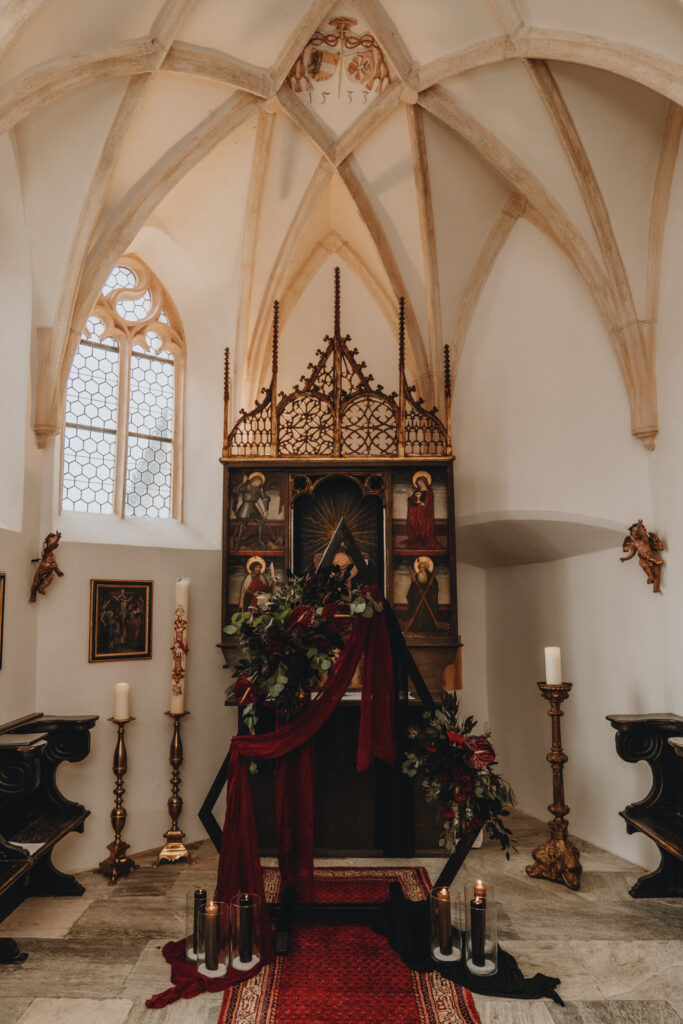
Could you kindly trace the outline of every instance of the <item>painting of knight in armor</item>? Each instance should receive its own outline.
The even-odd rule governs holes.
[[[245,472],[233,471],[230,476],[230,528],[229,545],[231,552],[258,555],[266,551],[279,552],[284,549],[285,523],[285,476],[280,473],[267,474],[260,471],[249,470]]]
[[[445,471],[437,469],[430,471],[418,468],[395,473],[393,477],[393,529],[395,553],[409,553],[416,557],[423,554],[432,557],[442,555],[448,549],[448,498]]]

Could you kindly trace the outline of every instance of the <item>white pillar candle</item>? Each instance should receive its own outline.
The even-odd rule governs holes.
[[[117,721],[127,721],[130,717],[130,685],[125,682],[120,682],[115,684],[114,689],[114,719]]]
[[[545,661],[546,683],[549,685],[560,685],[562,681],[561,656],[561,651],[559,647],[545,647]]]
[[[182,714],[185,709],[186,666],[189,611],[189,595],[190,579],[177,579],[176,584],[172,652],[172,668],[170,710],[171,714]]]

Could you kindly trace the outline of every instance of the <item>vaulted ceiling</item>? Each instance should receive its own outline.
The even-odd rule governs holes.
[[[40,444],[59,430],[63,387],[82,325],[113,263],[146,229],[155,228],[186,253],[209,299],[220,307],[224,342],[235,347],[243,402],[252,399],[267,375],[270,309],[280,298],[283,327],[301,295],[331,254],[359,278],[384,316],[393,323],[398,295],[406,296],[409,370],[428,401],[436,398],[444,344],[450,344],[455,373],[474,313],[493,264],[519,218],[525,218],[559,247],[592,296],[619,363],[631,406],[631,430],[651,448],[657,431],[655,352],[662,242],[683,120],[683,7],[679,0],[348,0],[251,0],[250,4],[206,0],[7,0],[0,11],[0,126],[12,139],[18,162],[32,259],[39,364],[35,427]]]

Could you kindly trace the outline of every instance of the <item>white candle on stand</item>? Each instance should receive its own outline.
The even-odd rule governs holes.
[[[559,647],[545,647],[545,661],[546,685],[560,685],[562,681],[561,656],[561,651]]]
[[[170,705],[170,714],[183,714],[185,707],[186,665],[189,611],[189,595],[190,579],[178,579],[176,582],[174,623],[172,651],[172,671]]]
[[[130,717],[130,685],[125,682],[120,682],[115,684],[114,689],[114,719],[117,721],[127,721]]]

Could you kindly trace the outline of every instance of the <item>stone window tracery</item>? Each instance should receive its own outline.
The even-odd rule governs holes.
[[[66,396],[62,470],[62,510],[120,514],[126,517],[181,518],[182,466],[182,404],[185,352],[182,328],[176,309],[160,281],[138,257],[127,253],[113,268],[88,319],[69,374]]]

